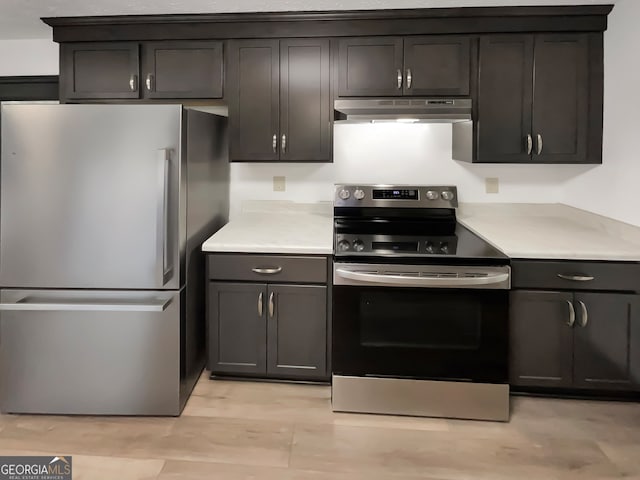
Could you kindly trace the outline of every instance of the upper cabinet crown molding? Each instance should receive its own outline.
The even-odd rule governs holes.
[[[209,38],[223,39],[228,38],[334,37],[339,36],[396,35],[530,32],[601,32],[607,29],[607,17],[614,5],[592,5],[585,6],[495,7],[348,11],[253,13],[174,15],[141,15],[82,17],[54,17],[41,19],[48,25],[53,27],[53,38],[55,42],[94,41],[179,40]]]

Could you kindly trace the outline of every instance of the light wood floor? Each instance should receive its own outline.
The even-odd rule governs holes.
[[[179,479],[270,480],[365,480],[552,479],[601,480],[619,478],[640,479],[640,404],[523,398],[512,399],[512,420],[509,424],[331,413],[330,388],[321,386],[214,381],[202,377],[181,418],[108,418],[25,416],[0,415],[0,455],[57,454],[73,455],[74,480],[175,480]]]

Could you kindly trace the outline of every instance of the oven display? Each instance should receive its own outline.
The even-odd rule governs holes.
[[[372,191],[373,199],[390,200],[388,199],[409,200],[418,200],[418,189],[375,189]]]
[[[372,251],[395,252],[417,252],[419,247],[418,242],[372,242]]]

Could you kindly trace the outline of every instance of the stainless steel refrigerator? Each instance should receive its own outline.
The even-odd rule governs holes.
[[[229,173],[226,118],[176,105],[3,105],[1,114],[0,225],[0,409],[4,412],[107,415],[179,415],[203,367],[205,356],[205,273],[200,244],[228,221]]]

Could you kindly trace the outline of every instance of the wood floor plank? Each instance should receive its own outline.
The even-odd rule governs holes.
[[[442,419],[339,413],[331,412],[331,390],[329,386],[244,382],[214,380],[199,388],[196,394],[192,395],[185,408],[183,415],[194,416],[235,418],[329,424],[413,429],[420,430],[446,431],[449,427],[447,421]]]
[[[434,478],[410,476],[400,476],[384,474],[379,475],[368,472],[360,473],[333,473],[328,477],[327,472],[323,472],[286,468],[264,467],[258,467],[239,465],[192,462],[168,461],[157,480],[258,480],[325,480],[329,479],[334,480],[442,480]]]
[[[294,468],[332,472],[353,472],[365,470],[372,472],[405,475],[421,475],[455,480],[471,478],[478,479],[510,479],[526,476],[536,475],[540,478],[568,479],[574,477],[598,479],[619,474],[619,469],[607,459],[595,443],[587,440],[569,442],[565,444],[559,439],[534,442],[523,440],[516,430],[511,438],[507,434],[491,439],[467,435],[462,432],[432,432],[338,426],[314,425],[296,425],[290,466]]]
[[[149,459],[136,459],[107,456],[92,456],[75,454],[71,451],[67,455],[72,456],[73,480],[155,480],[164,466],[165,460]],[[0,455],[19,456],[52,456],[56,454],[56,450],[45,452],[30,450],[20,450],[0,449]]]
[[[167,436],[176,422],[176,418],[144,417],[79,417],[32,415],[19,415],[0,432],[0,448],[47,450],[51,451],[53,447],[63,453],[72,451],[78,454],[96,455],[135,456],[135,452],[162,437]]]

